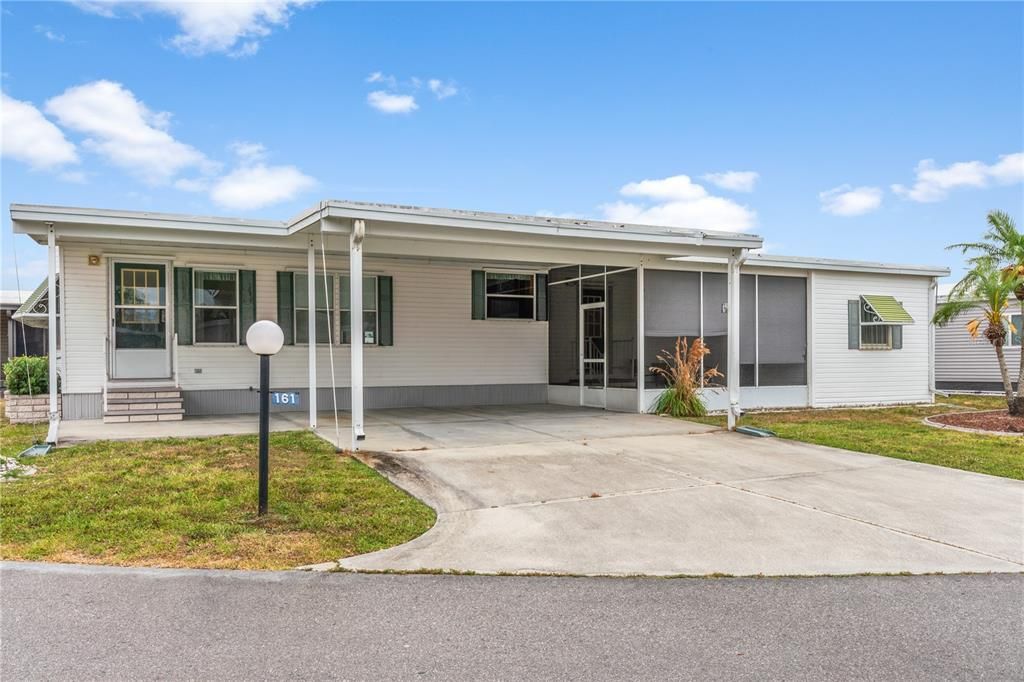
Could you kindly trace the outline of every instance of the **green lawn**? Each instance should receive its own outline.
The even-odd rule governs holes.
[[[933,428],[920,422],[926,416],[966,409],[1005,409],[1006,403],[1002,398],[990,396],[948,396],[935,405],[863,409],[803,410],[751,413],[743,417],[741,424],[771,429],[782,438],[870,453],[1016,479],[1024,479],[1024,439],[1011,437],[990,436]],[[725,425],[725,416],[710,416],[696,421]]]
[[[307,432],[286,432],[271,436],[270,515],[256,520],[257,468],[257,438],[252,436],[95,443],[64,448],[31,461],[39,473],[0,485],[0,555],[3,559],[150,566],[283,569],[381,549],[405,542],[425,532],[434,522],[434,512],[358,461],[336,454],[328,443]],[[11,457],[32,441],[35,427],[0,425],[3,455]]]

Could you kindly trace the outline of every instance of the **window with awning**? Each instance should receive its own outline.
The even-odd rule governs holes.
[[[903,326],[914,324],[914,319],[897,299],[890,295],[866,294],[848,302],[848,345],[850,349],[865,350],[901,350],[903,342]]]

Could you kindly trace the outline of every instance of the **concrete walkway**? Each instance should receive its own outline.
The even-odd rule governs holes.
[[[363,570],[447,569],[482,572],[540,572],[582,574],[679,574],[788,575],[911,572],[1024,572],[1024,486],[1022,482],[882,457],[774,439],[756,439],[681,420],[535,405],[531,407],[448,411],[406,411],[397,424],[380,424],[370,433],[392,451],[363,455],[364,460],[439,511],[434,529],[406,545],[341,561],[344,567]]]

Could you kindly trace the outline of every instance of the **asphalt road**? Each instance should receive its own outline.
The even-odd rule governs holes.
[[[0,570],[0,675],[4,680],[59,679],[461,679],[835,679],[1024,679],[1024,575],[729,579],[576,578],[329,574],[120,569],[31,564],[3,564]]]

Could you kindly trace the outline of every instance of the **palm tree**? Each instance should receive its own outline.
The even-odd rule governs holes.
[[[975,339],[982,333],[995,349],[1005,392],[1009,414],[1024,415],[1023,384],[1018,384],[1018,394],[1014,393],[1003,348],[1006,342],[1008,330],[1016,331],[1008,320],[1007,311],[1010,301],[1019,285],[1024,284],[1024,276],[1008,277],[994,260],[979,257],[972,259],[973,267],[953,288],[946,302],[939,306],[933,318],[935,325],[944,326],[961,313],[970,312],[977,314],[966,325],[968,333]]]
[[[959,249],[963,254],[972,253],[977,254],[968,261],[973,264],[980,260],[989,259],[995,261],[1004,277],[1019,281],[1013,292],[1018,302],[1024,320],[1024,233],[1018,230],[1011,216],[1006,212],[995,210],[989,212],[987,216],[988,229],[979,242],[970,242],[951,245],[948,249]],[[1017,382],[1018,390],[1017,400],[1022,401],[1021,388],[1024,384],[1024,352],[1022,352]]]

